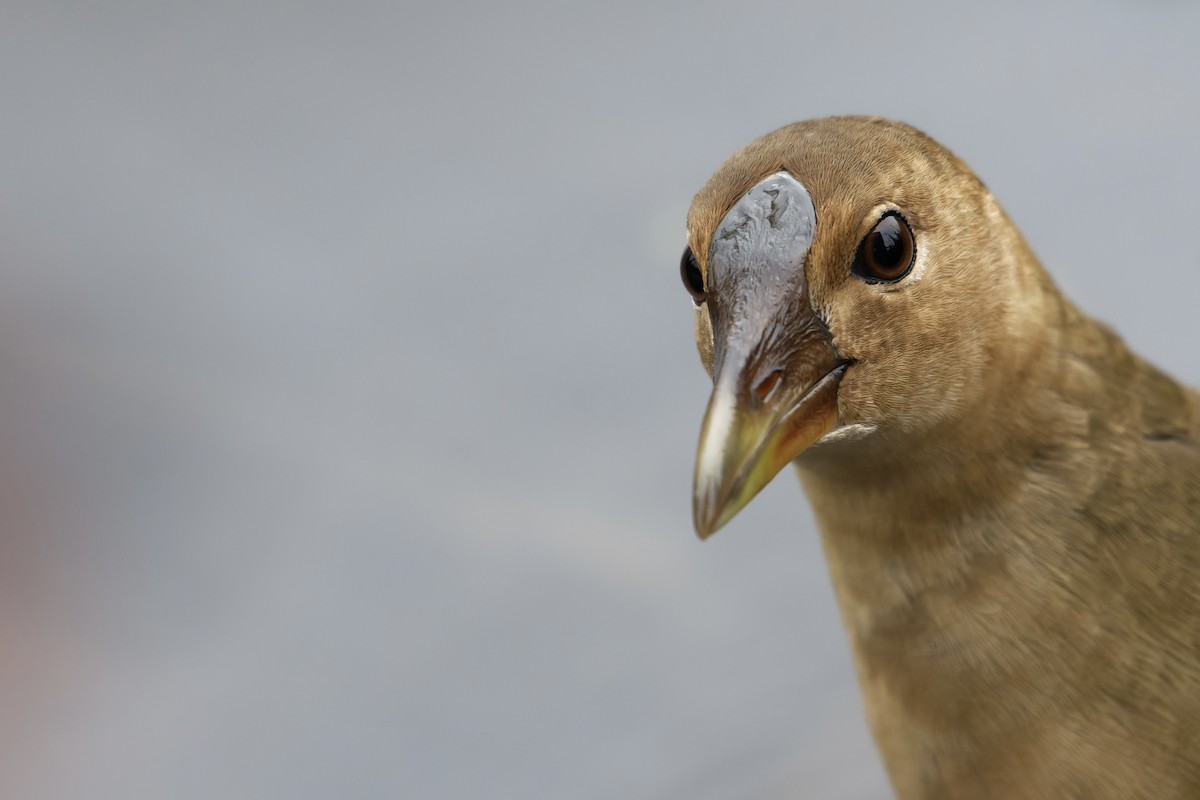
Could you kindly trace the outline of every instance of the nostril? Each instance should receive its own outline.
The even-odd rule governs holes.
[[[759,403],[764,402],[772,392],[782,378],[782,370],[776,369],[767,375],[754,389],[754,394]]]

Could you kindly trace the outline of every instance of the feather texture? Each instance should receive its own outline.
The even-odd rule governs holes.
[[[835,118],[788,126],[742,149],[699,192],[689,215],[689,242],[704,270],[712,231],[729,208],[762,177],[783,168],[806,186],[815,203],[818,228],[804,271],[812,302],[850,366],[838,390],[838,430],[807,450],[794,462],[815,513],[872,728],[899,798],[1200,798],[1200,396],[1138,357],[1112,332],[1066,301],[984,185],[951,153],[910,127],[874,118]],[[865,230],[887,208],[898,209],[912,225],[919,254],[911,275],[894,286],[867,286],[847,270]],[[704,364],[713,371],[714,324],[703,307],[697,313],[697,342]]]

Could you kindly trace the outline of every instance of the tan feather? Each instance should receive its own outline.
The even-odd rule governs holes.
[[[712,236],[735,203],[764,178],[783,169],[805,186],[816,209],[816,234],[802,269],[811,303],[849,365],[837,391],[837,429],[803,452],[795,463],[818,522],[872,729],[899,798],[1200,798],[1200,397],[1137,356],[1110,330],[1085,316],[1063,297],[990,193],[962,162],[923,133],[883,119],[844,117],[801,123],[771,133],[736,153],[697,195],[689,215],[689,243],[707,279]],[[911,274],[893,286],[870,285],[853,277],[849,268],[860,242],[883,208],[898,208],[913,229],[918,256]],[[719,296],[697,311],[697,344],[709,373],[720,350]]]

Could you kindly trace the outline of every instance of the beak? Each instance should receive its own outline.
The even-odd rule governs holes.
[[[739,374],[717,384],[709,403],[702,429],[695,476],[693,513],[696,531],[703,540],[723,526],[757,495],[784,467],[837,425],[837,386],[848,365],[839,362],[813,384],[795,386],[776,393],[762,402],[746,401],[745,374]],[[813,356],[828,364],[827,353],[813,352]]]
[[[708,265],[709,305],[714,330],[714,388],[702,426],[695,474],[693,510],[695,529],[703,540],[729,521],[790,462],[837,425],[837,389],[848,363],[837,356],[829,329],[810,305],[803,266],[815,229],[815,213],[806,188],[787,173],[777,173],[751,189],[728,213],[713,236]]]

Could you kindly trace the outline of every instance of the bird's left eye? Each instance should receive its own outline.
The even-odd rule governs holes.
[[[705,301],[706,297],[702,274],[693,252],[689,246],[684,249],[680,264],[680,271],[682,280],[697,307],[701,306]]]
[[[888,211],[876,224],[860,243],[856,257],[851,269],[854,274],[868,283],[891,283],[899,280],[909,273],[914,262],[915,248],[912,230],[902,215],[895,211]]]

